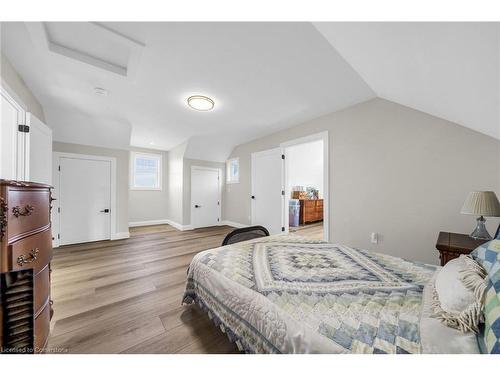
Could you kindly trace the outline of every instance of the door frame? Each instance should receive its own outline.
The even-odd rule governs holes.
[[[110,240],[121,238],[116,231],[116,158],[94,155],[59,152],[53,152],[52,184],[53,186],[52,197],[57,199],[53,205],[51,212],[51,216],[53,231],[53,247],[60,247],[60,240],[56,234],[60,234],[60,214],[57,209],[60,207],[60,178],[59,167],[61,158],[65,158],[85,160],[103,161],[110,162],[111,166],[110,187]],[[57,233],[53,230],[57,228]]]
[[[323,209],[323,222],[324,240],[327,241],[329,240],[329,192],[329,182],[330,178],[329,169],[329,131],[324,131],[322,132],[313,134],[281,143],[280,146],[282,151],[282,155],[285,155],[284,165],[282,174],[283,178],[282,186],[285,191],[285,201],[288,202],[291,193],[288,187],[287,181],[288,173],[288,166],[286,158],[286,148],[293,146],[308,143],[319,140],[323,140],[323,198],[324,202]],[[284,204],[284,222],[285,232],[288,233],[289,227],[288,204]]]
[[[217,225],[222,225],[222,197],[221,180],[222,172],[220,168],[212,167],[199,166],[191,165],[190,180],[191,178],[190,185],[190,229],[202,228],[194,225],[194,211],[193,188],[193,171],[197,170],[200,171],[207,170],[212,171],[216,171],[218,174],[218,203],[219,201],[218,210],[218,216],[219,220]]]
[[[256,186],[255,185],[256,179],[255,159],[259,156],[273,153],[279,151],[281,155],[283,155],[283,151],[281,147],[277,147],[263,151],[253,152],[251,155],[251,196],[253,196],[255,191]],[[285,196],[281,194],[281,227],[286,229],[284,218],[284,214],[285,210],[284,208]],[[251,221],[252,225],[255,225],[255,210],[256,200],[251,198]],[[284,187],[283,183],[284,179],[284,166],[283,159],[282,159],[280,171],[281,175],[281,190],[283,191]]]

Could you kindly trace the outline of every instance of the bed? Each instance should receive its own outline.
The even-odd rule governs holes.
[[[431,316],[432,293],[429,286],[440,267],[401,259],[391,256],[305,238],[294,235],[277,235],[238,243],[204,251],[195,256],[190,264],[183,304],[197,303],[240,350],[249,353],[479,353],[478,342],[475,333],[464,333],[445,326]]]

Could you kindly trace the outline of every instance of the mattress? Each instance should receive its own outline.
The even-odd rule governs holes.
[[[431,300],[424,291],[439,267],[381,254],[305,238],[294,235],[277,235],[239,243],[199,252],[191,261],[183,304],[197,303],[242,351],[249,353],[416,353],[439,352],[477,352],[474,336],[466,339],[449,329],[436,336],[433,325],[435,320],[427,313]],[[453,340],[446,340],[447,333]]]

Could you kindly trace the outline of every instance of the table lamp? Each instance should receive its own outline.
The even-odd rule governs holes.
[[[470,192],[460,212],[463,214],[480,215],[477,219],[477,225],[474,231],[469,236],[475,239],[491,240],[492,238],[489,234],[485,226],[486,219],[484,217],[500,217],[500,203],[497,197],[493,191],[474,191]]]

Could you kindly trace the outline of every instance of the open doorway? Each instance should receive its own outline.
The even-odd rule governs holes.
[[[284,170],[284,186],[285,190],[284,215],[285,230],[312,239],[323,239],[328,240],[328,153],[328,137],[326,132],[288,142],[281,145],[285,157]]]

